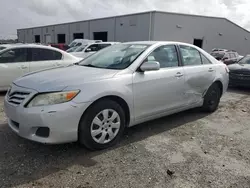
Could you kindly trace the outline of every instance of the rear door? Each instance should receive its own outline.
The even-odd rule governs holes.
[[[56,67],[64,65],[63,64],[62,59],[62,55],[60,52],[53,50],[49,49],[37,48],[31,48],[29,49],[30,61],[30,72],[36,71],[44,69]]]
[[[4,90],[7,89],[12,82],[13,81],[19,77],[20,77],[29,72],[29,62],[27,62],[28,60],[28,53],[27,48],[17,48],[15,49],[10,49],[1,53],[0,54],[0,90]]]
[[[213,64],[206,57],[206,56],[196,49],[192,47],[183,45],[179,46],[181,54],[185,54],[185,56],[181,55],[182,56],[182,60],[185,77],[185,97],[188,101],[188,104],[193,104],[199,102],[202,98],[204,94],[214,81],[216,74],[216,69],[215,69]],[[189,54],[189,57],[186,56],[186,54]]]

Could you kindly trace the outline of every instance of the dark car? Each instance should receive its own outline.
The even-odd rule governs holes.
[[[216,50],[215,48],[211,54],[213,57],[220,61],[221,61],[227,65],[233,64],[237,62],[240,58],[239,54],[235,51],[231,50],[222,50],[224,49],[216,51]]]
[[[230,83],[229,85],[232,86],[237,86],[250,87],[250,55],[248,55],[246,56],[240,60],[235,64],[229,65],[228,67],[230,71],[229,75]]]

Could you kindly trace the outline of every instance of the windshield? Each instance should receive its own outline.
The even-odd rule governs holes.
[[[124,69],[131,65],[136,58],[149,47],[148,45],[134,44],[119,44],[117,45],[111,46],[104,49],[91,56],[79,63],[79,65],[81,65],[99,68],[113,69],[117,69],[119,70]]]
[[[224,57],[225,53],[221,52],[214,52],[210,54],[217,59],[222,59]]]
[[[238,63],[241,64],[250,64],[250,56],[245,56],[245,57],[241,59]]]
[[[72,47],[76,45],[76,42],[73,42],[68,46]]]
[[[76,49],[75,52],[81,52],[85,49],[87,45],[83,45],[85,46],[81,46]]]
[[[78,47],[79,46],[74,46],[76,47],[73,47],[67,50],[66,52],[70,52],[68,53],[73,52],[78,48]]]

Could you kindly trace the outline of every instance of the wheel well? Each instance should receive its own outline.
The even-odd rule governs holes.
[[[100,98],[91,104],[88,108],[89,108],[96,103],[102,100],[103,100],[107,99],[112,100],[116,102],[121,106],[124,111],[125,115],[126,126],[128,126],[130,122],[130,111],[128,105],[125,100],[120,97],[116,96],[107,96]],[[87,111],[86,109],[85,113]]]
[[[220,89],[221,95],[223,94],[223,85],[221,81],[215,81],[217,82],[213,82],[218,85]]]

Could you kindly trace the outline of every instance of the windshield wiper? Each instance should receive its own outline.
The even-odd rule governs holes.
[[[86,64],[88,65],[81,65],[83,66],[96,68],[100,68],[100,67],[90,64]]]

